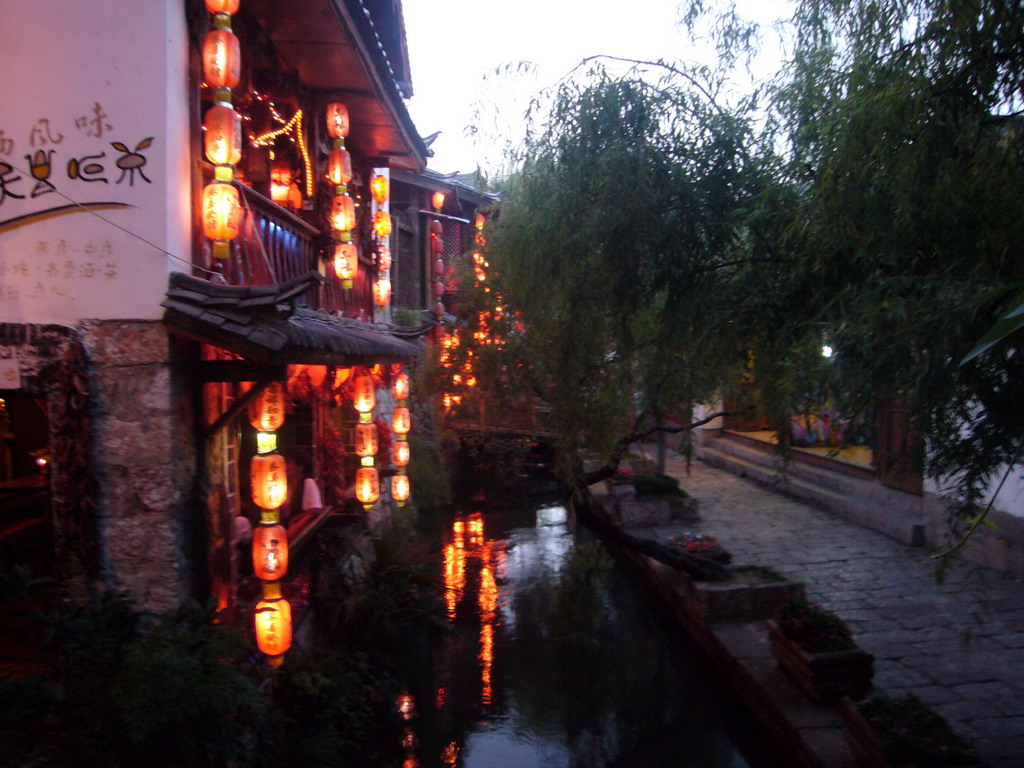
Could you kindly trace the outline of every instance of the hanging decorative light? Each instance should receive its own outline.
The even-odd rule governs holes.
[[[204,187],[202,206],[202,216],[204,235],[214,241],[212,247],[214,259],[226,259],[230,254],[229,241],[238,236],[242,221],[242,207],[237,189],[229,183],[213,182]]]
[[[358,271],[358,257],[356,248],[354,244],[350,242],[342,242],[336,247],[334,257],[334,266],[336,274],[342,281],[342,287],[346,289],[351,289],[354,278]]]
[[[408,375],[404,373],[400,373],[395,378],[392,385],[392,393],[397,401],[404,401],[408,399],[410,388],[410,384]]]
[[[385,245],[380,245],[378,252],[378,268],[382,271],[386,271],[390,269],[392,264],[391,252],[390,248]]]
[[[390,213],[385,210],[378,210],[374,216],[373,223],[375,233],[381,238],[386,238],[390,236],[392,231],[392,226]]]
[[[376,394],[373,377],[366,374],[360,374],[355,377],[353,381],[353,402],[355,409],[361,413],[368,413],[372,411],[376,404]]]
[[[273,432],[280,428],[284,422],[286,405],[285,398],[285,388],[281,383],[276,381],[269,384],[248,404],[248,418],[254,429],[265,432]]]
[[[330,153],[328,157],[328,178],[331,183],[335,185],[344,185],[349,183],[353,176],[351,155],[347,150],[340,148],[335,148]]]
[[[435,210],[439,212],[443,207],[445,200],[445,194],[440,191],[435,191],[432,196],[432,204]]]
[[[331,221],[333,229],[344,231],[354,230],[356,224],[356,218],[354,202],[350,196],[346,194],[337,194],[332,201]]]
[[[374,201],[381,203],[385,202],[389,196],[389,180],[387,176],[380,174],[373,175],[370,185],[371,191]]]
[[[342,103],[335,102],[327,105],[326,114],[327,128],[329,136],[333,139],[343,139],[348,136],[350,127],[349,114],[346,106]]]
[[[386,277],[381,276],[374,282],[373,289],[374,302],[379,306],[387,306],[390,300],[391,290],[391,281]]]
[[[367,510],[378,500],[380,492],[378,471],[373,467],[362,466],[357,470],[355,482],[357,499],[362,503]]]
[[[280,656],[289,650],[292,640],[292,621],[290,603],[282,598],[279,584],[276,582],[264,583],[264,598],[257,603],[254,613],[257,642],[259,649],[265,654],[271,657],[271,663],[275,666],[280,663]]]
[[[233,14],[237,12],[240,3],[239,0],[206,0],[206,7],[210,13],[220,13]]]
[[[240,40],[230,31],[230,16],[218,13],[214,18],[214,24],[220,26],[208,33],[205,39],[203,49],[203,73],[206,82],[210,87],[232,89],[239,83],[241,72]]]
[[[411,416],[408,408],[400,406],[395,408],[393,415],[393,431],[400,436],[405,435],[410,431],[411,425]]]
[[[253,456],[250,465],[250,470],[253,501],[261,508],[267,510],[274,510],[282,506],[287,496],[287,481],[285,461],[281,455],[275,453],[271,454]]]
[[[241,158],[242,140],[241,120],[238,114],[232,107],[221,104],[217,104],[210,108],[205,115],[204,126],[204,143],[205,153],[210,162],[220,165],[236,165]]]
[[[410,496],[410,484],[408,476],[404,474],[397,474],[392,476],[391,481],[391,494],[393,499],[397,502],[399,506],[403,506]]]
[[[392,443],[392,464],[397,467],[402,467],[407,466],[410,458],[410,445],[408,441],[404,440],[397,440]]]
[[[253,531],[252,548],[252,557],[254,573],[257,578],[266,581],[275,581],[286,575],[288,568],[288,542],[286,529],[278,523],[262,523]]]
[[[355,451],[358,456],[362,458],[375,456],[378,451],[378,434],[376,424],[371,421],[367,422],[361,422],[355,426],[354,439]],[[370,414],[365,414],[368,418]]]

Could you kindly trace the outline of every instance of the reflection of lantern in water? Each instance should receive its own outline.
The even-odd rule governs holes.
[[[288,543],[286,530],[283,526],[276,524],[261,524],[253,531],[252,550],[253,569],[257,578],[267,581],[274,581],[281,578],[288,572]]]
[[[407,693],[402,693],[398,696],[397,703],[397,709],[404,719],[408,720],[416,716],[414,697]]]

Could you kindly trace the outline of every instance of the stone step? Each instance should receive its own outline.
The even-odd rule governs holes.
[[[878,483],[794,461],[784,465],[780,459],[770,453],[729,439],[705,436],[696,453],[705,463],[754,480],[773,489],[812,504],[863,527],[880,532],[902,543],[913,546],[922,546],[924,539],[922,498],[907,493],[887,488]]]

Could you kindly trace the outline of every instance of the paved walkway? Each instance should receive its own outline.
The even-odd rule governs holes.
[[[763,564],[805,582],[808,599],[836,611],[854,630],[858,644],[876,656],[874,687],[892,695],[912,693],[941,713],[993,768],[1024,767],[1024,584],[963,563],[954,563],[941,583],[937,580],[935,563],[923,549],[909,547],[746,480],[694,461],[688,477],[682,460],[672,457],[666,468],[700,504],[701,522],[658,531],[660,536],[687,529],[716,535],[738,564]]]

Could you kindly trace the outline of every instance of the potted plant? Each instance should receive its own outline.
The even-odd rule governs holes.
[[[924,768],[980,765],[981,761],[973,749],[953,732],[945,720],[913,696],[897,699],[876,695],[856,703],[845,697],[841,700],[844,734],[854,756],[856,765],[865,768]]]
[[[714,535],[685,532],[676,536],[669,537],[664,543],[690,553],[699,555],[727,566],[732,560],[732,554],[722,547]]]
[[[816,700],[833,700],[845,696],[857,699],[863,698],[870,688],[873,674],[873,656],[857,646],[848,627],[835,613],[801,600],[791,600],[783,604],[773,619],[767,622],[773,654],[783,670],[807,696]]]

